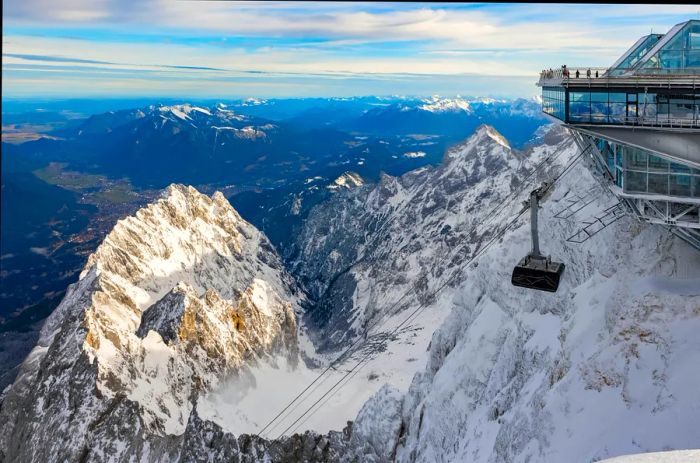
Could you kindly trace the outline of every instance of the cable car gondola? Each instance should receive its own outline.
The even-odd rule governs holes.
[[[556,292],[565,267],[563,263],[552,261],[550,256],[545,256],[540,253],[538,234],[538,225],[537,221],[538,215],[539,201],[549,189],[551,184],[546,183],[541,187],[532,191],[530,197],[529,205],[531,213],[531,227],[532,249],[530,253],[520,260],[513,270],[511,282],[515,286],[551,292]]]

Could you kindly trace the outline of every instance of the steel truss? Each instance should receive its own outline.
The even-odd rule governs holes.
[[[682,198],[649,194],[643,195],[637,195],[623,192],[621,188],[615,185],[613,176],[608,169],[605,157],[600,151],[590,135],[577,131],[576,127],[568,126],[572,131],[574,139],[596,180],[608,191],[620,199],[620,203],[628,213],[633,215],[640,221],[665,226],[672,232],[700,251],[700,204],[696,198],[689,198],[687,202]],[[582,230],[568,240],[576,242],[583,237],[589,238],[588,234]]]

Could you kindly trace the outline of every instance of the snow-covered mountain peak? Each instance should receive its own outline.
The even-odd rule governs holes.
[[[516,169],[520,163],[521,155],[512,149],[506,139],[492,126],[483,124],[475,130],[473,135],[464,142],[447,151],[445,163],[454,167],[460,166],[466,173],[484,175],[495,172],[505,166]]]
[[[510,150],[511,148],[507,140],[498,132],[494,128],[490,126],[486,126],[485,130],[488,136],[502,146]]]
[[[566,239],[582,227],[580,221],[616,203],[613,197],[600,190],[586,166],[577,164],[556,182],[551,197],[543,201],[540,213],[540,239],[544,250],[567,265],[558,293],[550,294],[511,286],[511,269],[530,249],[529,220],[522,218],[461,275],[459,288],[454,292],[452,313],[432,336],[425,370],[415,376],[403,400],[384,388],[366,403],[353,425],[356,452],[368,461],[447,461],[502,462],[595,461],[616,455],[673,448],[691,448],[697,445],[699,391],[697,370],[687,366],[699,363],[700,344],[696,335],[700,325],[700,257],[681,241],[659,227],[645,226],[626,216],[583,243],[571,244]],[[432,209],[402,227],[413,232],[437,215],[438,227],[451,226],[443,235],[451,241],[448,252],[493,227],[502,227],[516,216],[519,201],[513,201],[502,217],[481,228],[484,213],[499,205],[510,191],[520,188],[523,177],[509,183],[505,168],[459,190],[430,179],[431,194],[436,190],[467,192],[456,201],[431,201]],[[557,127],[548,133],[557,144],[544,143],[524,153],[523,168],[529,169],[550,153],[559,153],[540,175],[526,184],[536,186],[541,180],[553,178],[574,160],[578,152],[570,137],[558,138],[563,131]],[[587,208],[566,221],[555,216],[578,195],[592,199]],[[449,220],[449,204],[467,205],[463,221],[475,218],[458,239],[450,236],[459,230],[460,221]],[[460,147],[468,159],[478,153],[478,133]],[[481,129],[481,141],[498,154],[509,152]],[[443,270],[453,263],[445,259],[431,268]],[[397,242],[402,236],[396,227],[390,239]],[[436,232],[424,247],[440,240]],[[416,237],[428,236],[424,228]]]
[[[250,121],[250,118],[237,113],[229,108],[222,102],[210,107],[204,107],[193,105],[189,103],[183,103],[172,105],[152,105],[146,108],[142,115],[150,115],[158,122],[157,127],[164,127],[165,122],[169,121],[178,125],[184,124],[196,127],[205,126],[221,126],[228,127],[227,122],[233,123]],[[239,123],[236,128],[240,128]]]
[[[430,99],[424,100],[424,104],[418,107],[420,109],[432,112],[464,112],[469,113],[473,112],[472,109],[467,101],[460,98],[451,99],[447,98],[441,98],[438,96],[434,96]]]
[[[360,175],[355,172],[348,171],[344,173],[335,179],[331,185],[327,185],[329,189],[347,188],[351,188],[364,185],[364,179]]]
[[[168,278],[195,264],[198,258],[214,253],[231,256],[235,252],[241,252],[242,237],[251,233],[252,227],[244,221],[220,193],[209,197],[200,193],[191,186],[172,185],[165,189],[157,201],[137,211],[135,215],[119,221],[95,252],[89,257],[82,276],[95,264],[102,271],[108,271],[127,281],[137,284],[148,277],[154,281]],[[164,289],[155,284],[148,287],[155,298]]]
[[[169,423],[164,432],[172,432],[185,426],[189,404],[183,394],[189,388],[181,383],[176,390],[145,380],[145,385],[137,379],[149,369],[133,370],[133,356],[144,357],[169,349],[172,361],[184,370],[198,370],[198,387],[214,385],[227,370],[240,366],[243,352],[253,345],[259,352],[271,349],[278,334],[286,329],[295,334],[296,326],[291,301],[284,301],[287,293],[280,264],[263,236],[240,217],[220,193],[210,198],[191,187],[170,185],[159,200],[118,223],[90,259],[82,275],[97,266],[101,290],[86,313],[84,322],[88,329],[84,348],[103,376],[110,378],[109,382],[99,381],[97,385],[105,394],[122,393],[140,403],[144,395],[158,394],[161,387],[182,400],[173,408],[180,412],[176,420],[168,411],[174,409],[159,403],[142,403],[147,421],[162,420]],[[212,357],[192,357],[170,345],[175,342],[198,345],[203,351],[216,354]],[[253,338],[242,341],[239,330],[250,316],[256,320]],[[258,296],[262,282],[266,281],[263,292],[270,292],[264,299]],[[296,355],[296,345],[287,345],[288,351]]]
[[[0,440],[0,448],[12,460],[13,451],[32,461],[77,460],[82,448],[98,433],[107,433],[90,452],[108,452],[118,459],[128,460],[127,455],[146,455],[150,451],[144,442],[169,435],[179,436],[184,432],[197,397],[239,370],[281,356],[293,367],[298,360],[296,311],[301,297],[269,241],[250,224],[244,221],[220,193],[209,197],[190,187],[171,184],[158,200],[119,222],[90,257],[78,282],[70,287],[64,300],[47,320],[39,342],[7,396],[20,408],[4,406],[0,420],[9,424]],[[47,457],[52,447],[39,445],[7,451],[13,430],[22,434],[24,426],[30,426],[38,442],[59,441],[62,455]],[[122,434],[112,432],[113,419],[128,429]],[[79,432],[72,423],[81,423]],[[52,381],[43,382],[44,375]]]
[[[183,120],[191,120],[192,118],[190,115],[194,112],[196,112],[210,116],[212,115],[208,109],[195,106],[186,103],[184,104],[173,105],[167,106],[161,106],[157,108],[160,113],[165,114],[171,114]]]
[[[262,105],[267,103],[267,100],[258,98],[250,97],[249,97],[242,102],[242,106],[257,106]]]
[[[490,97],[478,97],[471,100],[469,101],[472,103],[477,103],[485,105],[492,105],[498,103],[505,103],[509,100],[501,99],[497,99]]]

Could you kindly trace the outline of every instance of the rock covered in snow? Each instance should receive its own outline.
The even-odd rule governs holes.
[[[327,185],[329,189],[347,188],[351,188],[364,185],[364,179],[358,174],[354,172],[346,172],[335,179],[331,185]]]
[[[418,107],[422,110],[432,112],[462,112],[469,113],[473,112],[468,101],[460,98],[456,98],[452,99],[448,98],[441,98],[438,96],[434,96],[430,99],[424,100],[424,104]]]
[[[389,462],[395,458],[395,452],[401,430],[402,395],[398,389],[385,384],[363,407],[353,423],[350,447],[355,457],[360,461],[371,463]],[[375,415],[378,411],[381,415]]]
[[[510,286],[511,267],[529,250],[529,223],[525,219],[488,250],[464,276],[453,297],[454,309],[441,328],[434,333],[425,370],[417,375],[401,403],[402,417],[384,427],[402,430],[396,442],[396,460],[404,462],[447,461],[502,462],[594,461],[623,454],[697,447],[700,424],[700,368],[700,340],[700,255],[665,229],[638,223],[627,216],[580,245],[565,242],[578,229],[577,216],[567,221],[553,218],[566,204],[565,198],[597,187],[585,166],[579,164],[560,180],[540,211],[540,238],[543,249],[567,265],[559,292],[550,294]],[[383,422],[381,400],[369,400],[361,414]],[[616,200],[598,190],[586,213],[591,214]]]
[[[210,198],[189,187],[174,185],[166,190],[161,199],[119,222],[90,257],[80,278],[45,324],[37,347],[32,351],[11,389],[5,392],[0,413],[3,424],[0,449],[8,461],[96,461],[137,459],[171,461],[178,453],[197,395],[216,386],[222,379],[269,357],[284,356],[291,365],[298,361],[296,314],[301,300],[295,286],[266,237],[242,219],[219,192]]]
[[[441,289],[452,299],[453,311],[432,337],[425,370],[418,373],[402,399],[382,389],[363,406],[354,424],[349,454],[373,461],[519,462],[590,461],[632,453],[697,447],[700,411],[700,353],[700,255],[663,228],[641,224],[627,216],[580,245],[565,240],[580,228],[580,220],[608,207],[617,200],[603,191],[581,162],[559,181],[540,211],[540,237],[542,249],[567,265],[559,291],[555,295],[510,286],[511,268],[530,250],[529,222],[525,216],[457,279],[458,285]],[[490,228],[500,229],[519,212],[520,201],[489,219],[489,211],[502,202],[532,167],[548,157],[550,161],[528,182],[535,186],[559,172],[578,154],[565,130],[555,127],[542,134],[542,145],[520,155],[484,126],[472,138],[449,152],[442,165],[434,169],[420,169],[398,178],[385,176],[376,187],[356,190],[315,211],[310,220],[315,242],[306,241],[306,256],[318,256],[309,281],[321,282],[318,294],[333,301],[327,306],[348,307],[345,318],[333,319],[337,312],[327,313],[329,329],[344,332],[368,316],[383,317],[402,293],[412,295],[398,311],[423,303],[427,312],[446,302],[420,298],[422,288],[434,288],[488,240]],[[575,195],[594,196],[594,201],[576,215],[566,220],[553,218]],[[450,255],[451,250],[463,247],[465,253]]]
[[[674,450],[676,451],[652,452],[642,454],[628,455],[607,459],[600,463],[695,463],[700,461],[700,450]]]
[[[697,446],[700,411],[700,340],[700,256],[666,231],[624,218],[578,246],[565,242],[578,228],[577,217],[562,221],[553,217],[577,193],[597,196],[582,214],[602,209],[612,202],[581,164],[560,180],[540,211],[542,249],[568,265],[558,293],[548,294],[510,286],[511,268],[529,249],[529,222],[522,218],[468,269],[464,264],[521,210],[514,193],[557,174],[578,152],[564,130],[554,128],[542,134],[542,143],[523,152],[515,150],[491,127],[481,126],[470,139],[448,151],[441,166],[415,170],[398,178],[384,175],[378,184],[339,189],[329,201],[314,209],[300,238],[295,270],[316,303],[304,321],[318,344],[331,351],[348,345],[376,322],[422,307],[435,312],[448,303],[452,312],[432,337],[425,363],[406,391],[361,380],[352,387],[378,391],[361,408],[353,425],[325,435],[308,431],[271,441],[245,434],[234,436],[209,418],[219,402],[205,398],[228,375],[244,377],[250,365],[278,355],[293,364],[297,358],[296,309],[303,300],[266,239],[237,215],[220,194],[209,198],[188,187],[172,186],[161,200],[118,224],[91,258],[80,278],[45,325],[38,345],[25,362],[15,384],[2,396],[0,455],[6,461],[120,460],[165,461],[291,461],[511,462],[592,461],[630,453]],[[533,169],[548,158],[542,171]]]
[[[306,321],[324,334],[316,341],[320,348],[336,348],[364,331],[368,325],[392,312],[398,312],[427,299],[433,282],[438,281],[466,257],[464,243],[475,243],[488,235],[474,234],[474,227],[493,205],[497,204],[517,188],[522,178],[528,175],[534,163],[559,150],[574,150],[570,139],[562,140],[553,145],[543,144],[527,152],[514,151],[493,127],[482,125],[466,141],[449,150],[440,166],[432,168],[421,168],[397,178],[383,174],[378,184],[367,185],[343,192],[312,210],[297,243],[299,259],[294,265],[295,272],[305,284],[316,304],[312,311],[307,312]],[[395,306],[401,293],[415,291],[414,295]],[[442,263],[447,254],[448,264]]]

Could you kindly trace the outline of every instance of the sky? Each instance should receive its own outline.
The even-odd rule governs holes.
[[[2,99],[95,97],[262,98],[287,97],[389,95],[463,95],[500,97],[533,96],[538,92],[534,84],[541,69],[562,66],[609,66],[638,38],[653,31],[663,33],[676,23],[700,16],[698,5],[628,5],[461,3],[256,2],[176,0],[3,0]]]

